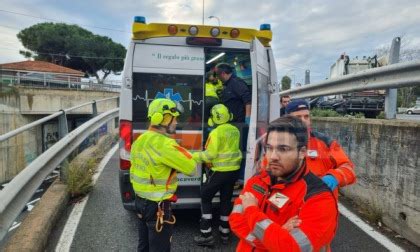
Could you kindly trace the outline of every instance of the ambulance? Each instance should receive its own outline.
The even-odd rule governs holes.
[[[256,149],[256,142],[264,133],[269,122],[279,116],[278,84],[274,58],[270,43],[273,34],[268,23],[261,25],[259,30],[231,27],[180,24],[146,23],[145,17],[135,16],[132,30],[132,38],[126,55],[123,76],[123,82],[120,95],[120,111],[119,115],[120,139],[119,154],[120,158],[119,173],[120,192],[124,208],[133,211],[135,194],[130,183],[130,154],[131,146],[135,139],[148,128],[147,113],[148,106],[154,98],[168,98],[182,105],[184,111],[178,120],[177,132],[174,136],[178,143],[192,152],[202,150],[206,139],[207,122],[204,118],[205,92],[205,75],[221,62],[230,64],[234,70],[234,74],[244,80],[252,94],[251,116],[249,126],[248,134],[242,137],[247,141],[246,147],[243,151],[245,160],[241,181],[244,181],[255,173]],[[179,185],[177,192],[178,200],[173,208],[191,208],[200,206],[201,167],[196,176],[190,177],[178,174]]]

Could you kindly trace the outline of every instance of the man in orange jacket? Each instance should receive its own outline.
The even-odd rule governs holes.
[[[232,231],[241,239],[236,251],[313,251],[328,250],[336,231],[338,215],[337,203],[331,191],[323,181],[311,172],[305,163],[307,140],[308,142],[307,130],[302,121],[295,117],[286,116],[276,120],[269,125],[265,147],[265,156],[268,162],[268,167],[248,180],[239,198],[236,199],[229,221]]]
[[[354,165],[341,147],[336,141],[321,133],[312,130],[308,102],[302,99],[297,99],[289,103],[286,108],[286,113],[299,118],[302,120],[308,129],[309,141],[307,148],[308,153],[307,155],[306,162],[308,166],[314,174],[322,178],[322,179],[335,194],[338,195],[338,190],[334,190],[338,187],[341,187],[352,184],[356,182],[356,176],[354,170]]]

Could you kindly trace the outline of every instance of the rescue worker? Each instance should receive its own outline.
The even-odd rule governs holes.
[[[139,227],[139,241],[137,251],[170,251],[170,244],[175,218],[172,214],[171,207],[171,202],[176,201],[175,193],[178,185],[177,178],[177,171],[191,176],[195,174],[197,164],[187,150],[178,145],[176,141],[168,136],[176,132],[177,118],[180,114],[177,108],[176,103],[168,99],[155,99],[150,104],[148,108],[148,118],[150,121],[150,126],[148,130],[139,137],[132,145],[131,154],[130,180],[136,195],[135,203],[137,214],[140,220]]]
[[[208,120],[210,113],[211,108],[215,105],[219,103],[219,99],[222,91],[223,90],[223,86],[222,82],[215,77],[215,75],[214,71],[210,71],[206,73],[205,94],[206,101],[205,104],[205,115],[204,120]]]
[[[208,123],[210,127],[216,126],[210,133],[206,143],[205,151],[193,153],[193,158],[198,162],[203,162],[209,164],[204,169],[201,188],[201,210],[202,214],[200,222],[200,229],[201,235],[195,237],[194,239],[197,244],[203,246],[212,246],[214,243],[211,224],[212,216],[212,200],[216,193],[220,191],[220,222],[219,229],[222,242],[227,244],[230,232],[228,221],[228,217],[232,207],[232,197],[234,184],[238,177],[238,171],[240,167],[242,156],[239,146],[240,135],[238,129],[234,126],[228,123],[232,118],[233,115],[229,112],[228,108],[222,104],[217,104],[211,110],[211,114]]]
[[[305,125],[297,118],[288,115],[277,119],[268,126],[265,150],[265,155],[268,161],[268,168],[262,170],[248,180],[239,197],[235,201],[233,209],[229,219],[229,223],[232,230],[240,239],[236,251],[320,251],[329,249],[329,245],[335,235],[338,218],[338,212],[336,200],[331,191],[321,180],[311,172],[305,161],[307,143],[308,139]]]
[[[241,79],[233,75],[233,69],[229,64],[225,63],[218,63],[215,68],[216,77],[223,82],[223,89],[221,97],[221,103],[228,107],[229,111],[233,114],[233,118],[232,122],[239,123],[244,123],[249,124],[250,121],[252,96],[250,91],[245,82]]]
[[[280,117],[285,115],[286,113],[285,111],[287,106],[290,101],[291,97],[289,95],[285,95],[280,97],[280,104],[281,108],[280,109]]]
[[[240,147],[243,153],[246,153],[247,143],[251,112],[252,95],[245,81],[235,76],[232,67],[226,63],[218,63],[215,68],[216,77],[223,82],[223,90],[220,99],[221,103],[225,105],[233,115],[232,124],[238,128],[241,136]],[[245,171],[245,160],[242,160],[241,169],[238,181],[236,187],[240,187],[243,183]]]
[[[314,174],[322,178],[322,179],[334,193],[338,197],[338,190],[334,190],[338,187],[341,187],[352,184],[356,182],[356,176],[354,170],[354,165],[341,147],[337,142],[326,135],[312,130],[311,128],[310,109],[308,102],[302,99],[298,99],[290,102],[286,108],[286,113],[300,118],[307,127],[309,140],[307,148],[308,152],[306,162],[308,166]]]

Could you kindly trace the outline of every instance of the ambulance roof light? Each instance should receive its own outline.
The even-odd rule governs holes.
[[[145,24],[146,22],[146,20],[144,16],[135,16],[134,18],[134,22],[137,23],[141,23]]]
[[[261,23],[260,28],[261,31],[266,30],[271,30],[271,25],[269,24],[262,24]]]

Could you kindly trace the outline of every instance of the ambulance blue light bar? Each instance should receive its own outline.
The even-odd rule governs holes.
[[[271,30],[271,25],[269,24],[261,24],[260,27],[261,32],[263,30]]]
[[[134,22],[137,23],[141,23],[145,24],[146,22],[146,20],[144,16],[135,16],[134,18]]]

